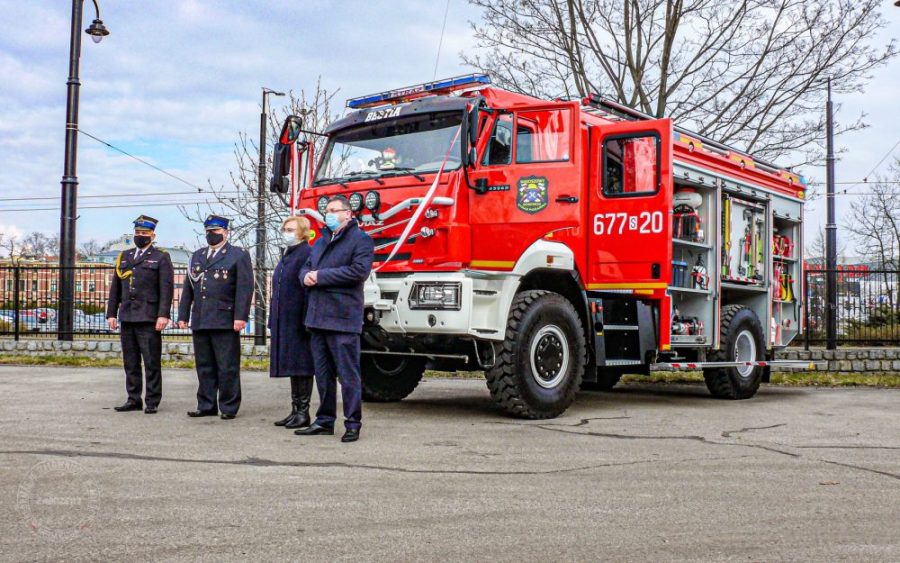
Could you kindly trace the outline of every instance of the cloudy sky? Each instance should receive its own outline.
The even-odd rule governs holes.
[[[296,91],[313,86],[320,75],[326,89],[340,89],[339,99],[432,79],[446,3],[438,1],[159,0],[151,2],[100,0],[102,17],[112,34],[97,46],[83,36],[80,128],[168,171],[194,186],[225,185],[234,162],[231,150],[240,130],[258,136],[260,86]],[[0,195],[0,232],[58,231],[71,2],[63,0],[0,0],[0,11],[9,21],[0,37]],[[199,198],[182,194],[141,198],[142,193],[191,192],[191,188],[82,135],[79,139],[79,202],[78,243],[93,239],[104,242],[130,230],[130,221],[141,212],[161,218],[160,242],[195,244],[194,229],[170,203]],[[838,164],[838,181],[862,179],[900,138],[897,125],[900,60],[879,70],[865,92],[842,99],[841,115],[849,117],[865,111],[872,128],[840,138],[837,144],[850,150]],[[437,77],[470,71],[461,65],[459,53],[473,45],[468,21],[478,19],[478,13],[463,0],[451,0]],[[878,39],[883,42],[900,36],[900,9],[885,1],[884,14],[891,22]],[[808,207],[810,236],[821,222],[825,204],[819,200]],[[824,181],[824,171],[812,168],[805,172],[814,180]],[[92,4],[87,1],[84,28],[94,16]],[[853,196],[841,196],[839,213]],[[113,205],[136,205],[124,208],[100,208]]]

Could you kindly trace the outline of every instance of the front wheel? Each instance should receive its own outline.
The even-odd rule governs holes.
[[[710,361],[746,362],[763,361],[765,348],[762,328],[759,319],[753,311],[742,305],[731,305],[723,308],[721,316],[720,343],[721,349],[711,354]],[[762,381],[763,368],[756,366],[740,366],[724,368],[711,368],[704,370],[704,379],[711,394],[717,398],[737,400],[750,398],[755,395]]]
[[[373,402],[393,402],[401,400],[408,396],[417,386],[424,374],[426,362],[425,358],[414,356],[407,356],[387,354],[369,354],[363,353],[361,358],[362,396],[364,401]]]
[[[519,293],[514,300],[509,314],[505,339],[493,367],[486,372],[487,385],[494,401],[509,414],[520,418],[543,419],[555,417],[564,412],[573,401],[582,381],[586,359],[586,344],[581,322],[572,304],[558,294],[547,291],[531,290]]]

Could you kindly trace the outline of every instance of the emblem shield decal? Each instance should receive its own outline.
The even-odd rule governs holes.
[[[535,176],[530,176],[519,179],[517,186],[516,199],[517,208],[529,214],[535,214],[541,211],[547,207],[549,195],[548,190],[548,181],[545,177]]]

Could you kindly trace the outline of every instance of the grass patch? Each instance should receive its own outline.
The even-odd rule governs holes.
[[[819,387],[854,387],[900,388],[900,373],[871,373],[867,372],[853,373],[834,373],[811,371],[797,371],[795,372],[773,372],[769,385],[784,386]],[[650,376],[640,375],[625,375],[621,381],[625,383],[699,384],[705,383],[702,372],[652,372]]]
[[[770,385],[812,387],[855,387],[900,388],[900,373],[831,373],[811,371],[797,371],[795,372],[773,372]],[[94,358],[86,356],[51,355],[42,356],[12,355],[0,354],[0,365],[43,366],[86,367],[122,367],[122,358]],[[627,375],[622,378],[622,383],[695,384],[704,384],[702,372],[654,372],[649,375]],[[424,373],[424,378],[484,379],[484,371],[468,371],[446,372],[429,370]],[[242,358],[242,370],[268,372],[269,364],[268,360],[257,360]],[[195,369],[194,360],[188,360],[163,360],[161,367],[171,369]]]
[[[122,358],[95,358],[84,356],[50,355],[43,356],[9,355],[0,354],[0,365],[41,366],[84,367],[122,367]],[[242,369],[252,371],[268,371],[268,361],[255,360],[243,358],[241,363]],[[162,367],[172,369],[195,369],[195,362],[191,360],[162,360]]]

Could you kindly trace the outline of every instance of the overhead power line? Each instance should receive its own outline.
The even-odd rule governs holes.
[[[141,207],[147,207],[152,205],[154,207],[203,205],[214,205],[222,202],[218,200],[198,200],[196,201],[172,202],[157,203],[151,204],[146,202],[130,204],[101,205],[91,206],[79,206],[78,210],[89,209],[111,209]],[[61,207],[41,207],[0,209],[0,213],[50,211],[59,211]]]
[[[158,197],[159,196],[184,195],[194,195],[206,197],[227,195],[241,193],[241,190],[224,190],[215,192],[209,191],[200,193],[189,191],[165,192],[130,193],[108,194],[78,195],[79,199],[96,198],[101,198],[105,199],[112,198]],[[10,202],[50,200],[58,200],[60,196],[44,196],[24,197],[0,198],[0,202]],[[153,202],[147,202],[148,204]]]
[[[180,182],[193,188],[202,193],[204,189],[172,173],[149,162],[136,156],[131,154],[124,150],[79,128],[78,132],[102,144],[135,160],[160,172]]]

